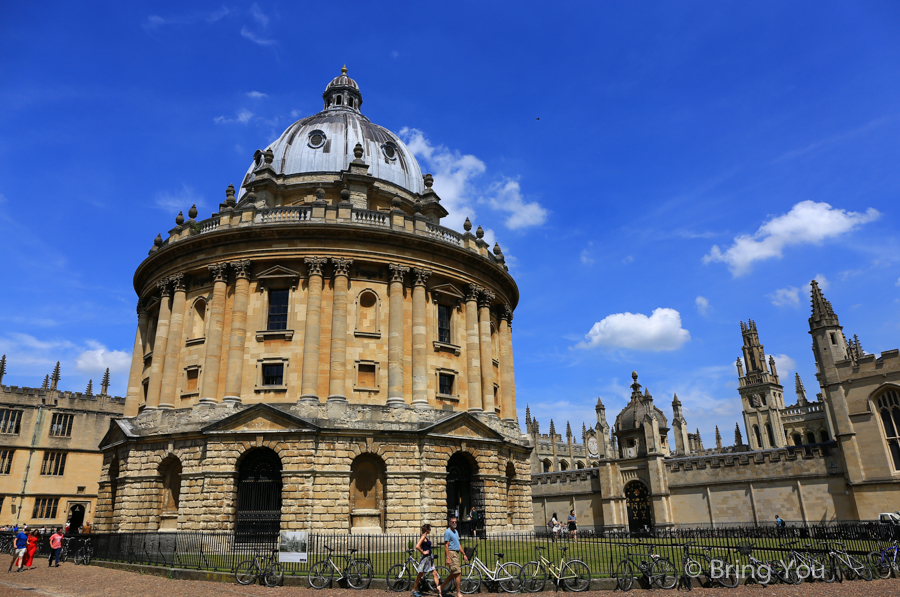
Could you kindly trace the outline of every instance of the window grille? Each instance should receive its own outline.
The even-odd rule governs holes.
[[[0,410],[0,433],[5,434],[12,434],[16,435],[20,433],[21,419],[22,411],[16,410],[2,409],[4,410]]]
[[[882,394],[877,401],[877,405],[882,422],[886,440],[887,440],[893,461],[894,470],[900,470],[900,393],[893,390],[889,390]]]
[[[59,498],[36,498],[32,518],[35,519],[56,519],[57,513]]]
[[[268,321],[267,330],[272,331],[279,331],[287,329],[288,302],[289,291],[286,289],[269,290],[269,300]]]
[[[10,474],[12,458],[13,458],[14,450],[0,450],[0,474],[5,475]]]
[[[40,475],[62,476],[64,473],[66,461],[66,453],[62,452],[45,452],[42,463]]]
[[[74,415],[70,414],[54,413],[52,417],[49,435],[56,437],[71,437]]]
[[[451,344],[451,308],[444,305],[438,305],[438,322],[439,342],[447,344]]]

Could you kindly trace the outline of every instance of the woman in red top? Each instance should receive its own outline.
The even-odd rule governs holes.
[[[38,543],[39,541],[38,530],[33,530],[27,541],[26,556],[22,567],[29,568],[33,567],[33,559],[38,550]]]

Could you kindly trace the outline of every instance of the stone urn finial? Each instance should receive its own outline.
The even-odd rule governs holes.
[[[363,155],[363,148],[361,144],[357,142],[353,150],[354,155],[356,159],[361,159]]]
[[[235,205],[235,189],[233,184],[229,184],[228,188],[226,190],[226,205],[232,206]]]
[[[179,211],[179,213],[176,217],[175,220],[176,224],[180,226],[184,223],[185,219],[182,211]]]
[[[481,240],[484,236],[484,231],[481,225],[480,224],[476,230],[476,237]]]
[[[393,212],[394,211],[402,211],[401,207],[402,201],[400,197],[395,195],[392,199]]]
[[[161,234],[158,234],[156,238],[154,240],[154,244],[156,247],[160,247],[163,243],[163,238],[162,240]]]
[[[417,214],[421,214],[422,210],[422,206],[421,201],[420,199],[417,199],[414,204],[414,213]]]
[[[495,244],[493,248],[493,253],[497,256],[498,256],[502,255],[502,251],[499,245],[499,243],[495,242]]]
[[[264,160],[267,165],[271,165],[274,159],[274,154],[272,150],[271,149],[267,149],[263,154],[263,156]]]
[[[424,179],[424,183],[427,189],[431,189],[433,185],[434,180],[432,174],[428,173],[426,173],[423,177]]]
[[[472,229],[472,225],[468,217],[467,217],[465,221],[463,226],[465,231],[468,232]]]
[[[193,204],[189,211],[188,215],[191,219],[192,220],[196,218],[198,214],[198,211],[196,207],[196,204]]]
[[[341,190],[340,195],[342,204],[343,203],[349,203],[351,194],[349,188],[345,187]]]
[[[325,196],[325,191],[322,187],[318,187],[315,191],[315,196],[317,201],[323,201]]]

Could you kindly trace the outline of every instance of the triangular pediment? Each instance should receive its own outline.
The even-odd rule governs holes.
[[[209,425],[200,430],[205,433],[245,433],[291,431],[303,431],[316,429],[315,425],[301,418],[273,407],[266,404],[257,404]]]
[[[276,265],[257,274],[256,278],[259,280],[274,279],[283,279],[288,278],[292,279],[300,277],[300,273],[296,271],[280,265]]]
[[[111,419],[109,428],[99,444],[98,449],[104,450],[128,441],[134,435],[130,433],[122,422],[118,419]]]
[[[430,434],[443,435],[462,438],[501,440],[505,438],[498,432],[468,413],[460,413],[424,429],[424,431]]]
[[[463,301],[465,297],[460,291],[450,284],[443,284],[432,287],[429,291],[438,298],[441,298],[452,301]]]

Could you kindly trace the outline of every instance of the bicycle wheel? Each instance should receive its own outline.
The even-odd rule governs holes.
[[[82,560],[83,565],[89,565],[91,560],[92,554],[92,550],[88,549],[85,549],[84,552]]]
[[[519,578],[522,568],[519,564],[512,562],[502,564],[499,568],[496,579],[501,589],[508,593],[518,593],[521,585]]]
[[[480,570],[474,567],[470,564],[465,564],[461,567],[460,588],[461,593],[470,594],[477,592],[479,590],[482,580],[482,576]]]
[[[450,575],[450,569],[445,566],[437,566],[436,569],[439,579],[438,584],[443,583]],[[424,580],[430,592],[435,593],[437,592],[437,586],[435,583],[433,573],[426,573]]]
[[[308,574],[308,582],[311,587],[317,589],[321,589],[325,587],[331,582],[333,574],[333,568],[327,560],[325,561],[320,561],[313,565]]]
[[[373,573],[371,567],[367,562],[361,561],[352,561],[348,566],[345,573],[347,579],[348,585],[355,589],[359,590],[367,588],[371,582]]]
[[[720,559],[712,559],[710,562],[710,574],[713,575],[713,571],[718,570],[722,573],[714,575],[714,580],[724,587],[729,588],[733,588],[737,586],[739,582],[735,568],[727,562]]]
[[[880,551],[878,552],[872,551],[867,556],[868,564],[880,578],[885,579],[891,576],[891,566],[889,560]]]
[[[856,576],[867,581],[873,580],[873,576],[872,569],[862,560],[854,556],[847,555]]]
[[[78,549],[74,557],[74,562],[77,566],[78,565],[82,564],[84,559],[84,549],[82,548]]]
[[[258,577],[258,569],[256,568],[254,560],[246,560],[238,564],[235,568],[235,580],[242,585],[248,585],[254,582]]]
[[[689,557],[684,558],[683,571],[682,569],[683,575],[693,579],[700,577],[703,573],[703,567],[699,562]]]
[[[590,586],[591,572],[589,567],[583,562],[579,560],[571,560],[562,568],[560,577],[564,584],[570,591],[579,592],[587,590]]]
[[[677,576],[674,564],[668,558],[658,558],[653,564],[651,568],[651,582],[655,583],[660,589],[670,589],[674,588],[677,582]]]
[[[853,580],[857,577],[854,568],[846,561],[845,561],[844,557],[837,557],[837,567],[839,575],[839,579],[842,583],[844,579],[849,580]]]
[[[404,564],[396,564],[389,569],[386,578],[387,586],[389,590],[397,592],[403,592],[409,589],[411,581],[409,568]]]
[[[520,574],[520,586],[524,591],[533,593],[543,591],[547,577],[547,571],[539,562],[531,561],[522,567]]]
[[[630,560],[626,559],[621,562],[617,567],[616,573],[617,585],[620,590],[624,591],[628,591],[632,588],[634,580],[634,567]]]
[[[263,575],[264,584],[268,587],[271,588],[281,585],[284,577],[284,572],[282,567],[278,562],[274,562],[269,565]]]

